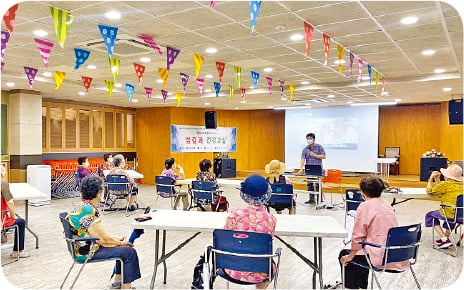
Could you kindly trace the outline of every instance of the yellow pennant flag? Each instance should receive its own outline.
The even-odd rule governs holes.
[[[289,85],[289,91],[290,101],[292,101],[293,96],[295,88],[294,85]]]
[[[74,17],[72,14],[63,10],[50,6],[50,10],[53,17],[53,21],[58,41],[58,42],[63,49],[64,45],[64,44],[68,34],[68,32],[73,21]]]
[[[114,83],[113,81],[105,80],[105,82],[107,89],[109,98],[113,97],[112,96],[112,94],[114,87]]]
[[[176,93],[177,107],[179,107],[181,102],[182,97],[182,93]]]
[[[380,72],[376,71],[375,78],[375,88],[377,89],[378,88],[379,78],[379,73]]]
[[[338,45],[338,56],[339,68],[339,72],[342,73],[343,71],[342,62],[344,54],[344,48],[340,45]]]
[[[111,58],[108,57],[109,62],[110,66],[113,76],[114,82],[116,82],[119,74],[120,66],[120,60],[116,58],[111,57]]]
[[[234,95],[234,86],[230,85],[229,86],[229,94],[230,100],[232,100]]]
[[[241,87],[241,67],[234,66],[234,71],[236,76],[236,80],[239,88]]]
[[[164,68],[158,68],[159,74],[161,78],[163,81],[163,88],[166,89],[167,84],[167,80],[169,72],[169,71]]]
[[[66,75],[66,73],[64,72],[60,72],[56,71],[54,72],[53,72],[55,80],[56,86],[54,90],[58,90],[60,87]]]
[[[196,54],[194,54],[194,61],[195,75],[195,79],[198,78],[201,69],[204,61],[204,57],[200,55]]]

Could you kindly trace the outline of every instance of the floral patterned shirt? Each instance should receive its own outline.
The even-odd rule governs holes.
[[[162,174],[161,172],[161,176],[165,176],[173,178],[175,180],[181,179],[180,178],[180,176],[171,169],[163,169]]]
[[[207,171],[200,171],[202,172],[198,172],[196,176],[196,180],[201,181],[207,182],[211,182],[213,183],[213,187],[217,189],[218,187],[216,176],[214,173]]]

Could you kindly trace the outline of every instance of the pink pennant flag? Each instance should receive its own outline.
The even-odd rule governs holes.
[[[305,22],[304,21],[305,38],[306,48],[305,55],[304,59],[307,59],[308,56],[310,51],[310,46],[312,38],[313,30],[313,28],[309,23]]]
[[[219,82],[222,83],[222,79],[225,67],[225,63],[221,62],[216,62],[216,67],[218,72]]]
[[[35,78],[38,71],[38,69],[24,66],[24,70],[28,79],[29,84],[32,89],[32,87],[33,83]]]
[[[184,94],[185,94],[187,83],[188,85],[189,76],[187,75],[188,74],[180,73],[182,85]]]
[[[90,77],[88,77],[82,76],[82,80],[84,87],[86,90],[86,94],[88,94],[89,90],[90,87],[92,82],[92,78]]]
[[[330,36],[326,35],[328,34],[323,34],[324,54],[325,59],[324,60],[324,66],[327,66],[328,58],[329,49],[330,45]]]
[[[246,88],[240,88],[241,98],[241,102],[244,103],[246,102],[245,98],[246,92]]]
[[[152,93],[153,88],[145,87],[144,86],[145,91],[148,101],[151,101],[152,97],[151,95]]]
[[[283,80],[279,80],[280,94],[281,100],[284,99],[285,99],[284,94],[284,82]]]
[[[382,77],[381,81],[382,81],[381,96],[383,96],[385,92],[385,84],[386,80],[385,77]]]
[[[180,50],[169,46],[167,46],[167,65],[166,69],[169,70],[170,70],[171,65],[172,65],[179,54],[180,52]]]
[[[137,63],[133,63],[136,74],[138,80],[138,84],[140,85],[142,81],[143,76],[145,71],[145,66],[142,65]]]
[[[168,92],[165,90],[161,90],[162,95],[163,99],[163,103],[166,103],[167,102]]]
[[[196,81],[199,89],[200,95],[200,97],[203,97],[204,80],[205,79],[201,79],[197,78]]]
[[[50,56],[51,50],[53,48],[54,44],[51,42],[35,38],[34,40],[36,43],[42,58],[44,62],[45,67],[49,68],[48,67],[48,60]]]
[[[358,59],[358,77],[357,82],[361,82],[362,80],[362,75],[363,65],[363,61],[360,59]]]
[[[354,59],[354,55],[350,50],[350,71],[348,75],[349,80],[350,79],[352,78],[353,66]]]
[[[217,1],[210,1],[210,3],[209,8],[213,8],[215,6],[216,2]]]
[[[269,95],[272,96],[272,86],[273,78],[271,77],[266,77],[267,83],[268,85]]]
[[[146,43],[152,48],[156,50],[161,55],[163,54],[160,48],[157,44],[158,43],[154,42],[153,38],[145,35],[138,35],[137,37],[141,39]]]
[[[5,63],[3,62],[1,62],[1,70],[3,70]]]

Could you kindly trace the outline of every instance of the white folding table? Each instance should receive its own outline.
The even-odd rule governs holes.
[[[408,188],[404,187],[406,188],[400,188],[400,192],[398,193],[392,193],[384,192],[382,193],[382,197],[387,198],[392,198],[393,200],[394,201],[390,204],[393,206],[407,201],[412,199],[419,198],[428,199],[437,198],[437,196],[433,196],[426,193],[426,189],[424,188]],[[396,203],[396,199],[402,199],[401,201],[397,202]]]
[[[383,180],[388,181],[389,177],[389,174],[390,164],[398,161],[397,160],[396,158],[372,158],[374,159],[369,159],[368,162],[375,162],[376,164],[376,174],[378,165],[380,165],[380,176]]]
[[[313,191],[297,189],[293,189],[294,193],[305,194],[314,194],[319,196],[316,200],[316,209],[318,209],[324,207],[323,202],[323,194],[322,190],[323,182],[322,183],[323,176],[308,175],[290,174],[284,174],[293,182],[301,182],[303,181],[307,183],[305,184],[312,183],[313,185]]]
[[[144,175],[134,170],[124,170],[127,174],[130,177],[134,179],[140,179],[144,178]],[[107,176],[110,171],[111,170],[103,170],[103,173],[105,177]]]
[[[223,229],[228,213],[219,212],[182,211],[168,210],[153,210],[151,213],[152,219],[144,222],[133,222],[132,226],[136,229],[156,230],[155,247],[155,262],[150,287],[152,290],[154,287],[158,265],[163,264],[164,272],[164,284],[166,284],[167,274],[167,268],[166,261],[169,257],[187,244],[202,232],[211,232],[215,229]],[[292,215],[274,215],[277,219],[275,237],[283,243],[294,253],[313,269],[313,274],[312,278],[313,288],[316,288],[316,277],[318,276],[320,289],[323,289],[322,264],[322,238],[343,238],[347,237],[347,231],[343,226],[332,217],[326,216]],[[303,255],[291,245],[282,239],[281,236],[305,237],[313,237],[314,252],[313,261]],[[168,253],[166,253],[166,232],[170,230],[175,231],[197,232],[179,245]],[[160,243],[160,231],[162,231],[162,242]],[[161,256],[160,253],[160,246],[161,244]]]
[[[49,198],[49,196],[27,183],[10,183],[9,185],[11,194],[12,194],[14,200],[25,200],[25,213],[26,229],[35,237],[36,241],[36,248],[39,249],[39,239],[37,235],[29,228],[28,209],[28,200],[39,199],[45,199]],[[21,218],[17,213],[16,215]]]

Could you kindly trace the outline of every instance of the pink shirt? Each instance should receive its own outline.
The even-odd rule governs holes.
[[[385,246],[388,232],[390,228],[399,226],[392,206],[385,200],[381,198],[370,198],[359,205],[355,218],[352,236],[352,250],[357,250],[357,255],[363,255],[364,253],[359,242],[364,241]],[[366,246],[366,248],[373,266],[380,267],[382,264],[384,249]],[[409,265],[409,262],[397,262],[387,264],[387,269],[403,270],[407,269]]]

